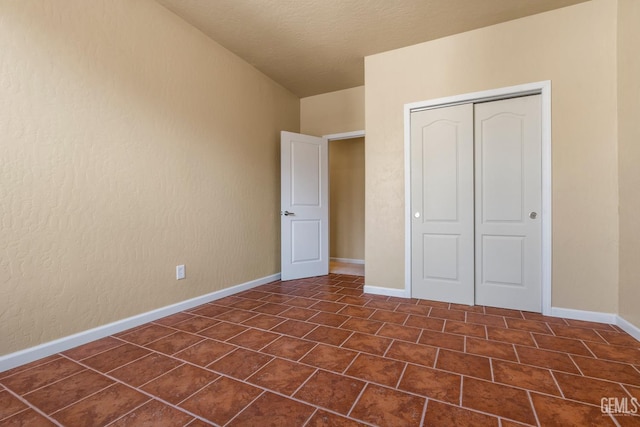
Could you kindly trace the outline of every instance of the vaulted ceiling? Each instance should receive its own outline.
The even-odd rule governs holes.
[[[358,86],[364,84],[364,57],[370,55],[575,4],[587,0],[156,0],[161,4],[246,61],[300,97],[308,96]]]

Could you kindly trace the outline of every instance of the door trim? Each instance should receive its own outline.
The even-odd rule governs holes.
[[[404,105],[404,154],[405,184],[405,284],[404,293],[406,297],[411,297],[411,219],[410,152],[411,142],[410,121],[412,112],[432,108],[439,108],[464,103],[471,103],[484,102],[536,94],[541,94],[541,108],[542,163],[541,165],[542,181],[542,269],[541,274],[542,314],[551,316],[552,270],[552,189],[551,114],[551,80],[543,81],[507,87],[409,103]]]

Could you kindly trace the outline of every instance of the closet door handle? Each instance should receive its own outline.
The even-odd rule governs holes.
[[[532,219],[536,219],[538,214],[535,212],[530,212],[529,217]]]

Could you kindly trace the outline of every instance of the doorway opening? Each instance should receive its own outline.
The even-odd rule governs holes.
[[[364,276],[364,253],[365,171],[364,150],[365,138],[361,136],[356,138],[334,139],[329,138],[329,177],[330,187],[329,191],[330,209],[329,221],[330,261],[329,272],[335,274],[344,274]]]

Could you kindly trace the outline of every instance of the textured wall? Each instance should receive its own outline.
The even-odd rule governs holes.
[[[0,7],[0,354],[8,353],[136,314],[279,272],[279,130],[299,131],[299,99],[151,0],[1,1]],[[187,280],[175,281],[175,265],[186,264]]]
[[[365,129],[364,97],[364,86],[303,98],[300,101],[300,125],[302,133],[317,136],[363,130]]]
[[[329,142],[330,196],[330,257],[364,260],[364,217],[365,173],[364,154],[365,138],[354,138]]]
[[[368,285],[404,288],[404,185],[403,104],[412,102],[544,80],[552,80],[553,230],[553,306],[604,312],[618,312],[618,194],[616,92],[616,1],[595,0],[589,2],[365,58],[366,126],[366,247],[367,281]]]
[[[618,119],[619,139],[620,222],[620,285],[619,296],[621,316],[640,329],[640,246],[640,168],[640,110],[640,55],[640,3],[636,0],[619,0],[618,21]]]

